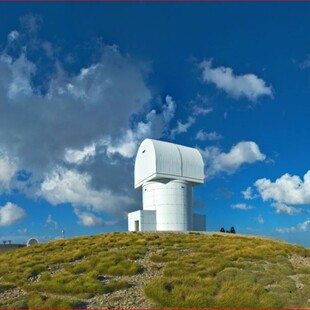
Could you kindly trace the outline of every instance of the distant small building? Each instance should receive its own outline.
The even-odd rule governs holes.
[[[145,139],[141,144],[136,155],[134,179],[135,179],[135,189],[142,188],[143,210],[136,211],[128,214],[128,227],[129,231],[185,231],[194,230],[205,231],[206,227],[206,220],[205,215],[193,214],[193,187],[204,183],[204,166],[202,157],[200,153],[197,149],[171,143],[149,139]]]
[[[28,239],[28,240],[26,244],[28,246],[34,245],[39,243],[39,242],[37,238],[32,238]]]

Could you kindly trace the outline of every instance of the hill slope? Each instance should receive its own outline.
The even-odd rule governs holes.
[[[298,246],[266,239],[227,234],[181,233],[110,233],[100,235],[61,240],[41,244],[0,254],[0,307],[30,308],[87,307],[97,308],[110,307],[117,308],[158,307],[248,307],[272,308],[287,307],[310,307],[310,250]]]

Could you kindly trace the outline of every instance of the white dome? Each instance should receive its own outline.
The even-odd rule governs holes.
[[[187,181],[195,185],[204,183],[204,166],[202,157],[200,153],[197,149],[171,143],[149,139],[145,139],[141,144],[138,150],[135,163],[135,188],[141,187],[147,181],[163,179],[178,180],[182,180]]]
[[[29,238],[26,244],[28,245],[26,246],[29,246],[34,245],[39,243],[38,239],[34,238],[30,238],[30,240]]]

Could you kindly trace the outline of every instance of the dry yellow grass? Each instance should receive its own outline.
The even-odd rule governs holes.
[[[154,303],[155,307],[248,307],[252,308],[285,307],[309,307],[310,285],[310,266],[304,264],[292,265],[292,257],[298,257],[307,260],[310,256],[310,250],[291,244],[257,237],[226,234],[172,233],[111,233],[99,235],[62,240],[45,243],[0,254],[0,293],[17,288],[27,291],[25,296],[0,299],[0,307],[10,308],[57,308],[86,307],[89,298],[118,290],[124,290],[131,286],[130,277],[145,271],[137,261],[149,252],[150,265],[162,268],[162,277],[151,279],[146,285],[145,293]]]

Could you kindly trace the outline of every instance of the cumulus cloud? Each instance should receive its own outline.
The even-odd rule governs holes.
[[[255,142],[249,141],[242,141],[233,146],[228,153],[221,152],[219,148],[215,147],[207,147],[203,150],[200,150],[205,162],[205,170],[206,177],[210,177],[220,172],[225,172],[229,174],[232,174],[237,171],[240,166],[246,163],[252,163],[265,160],[266,156],[261,152],[258,146]]]
[[[33,92],[31,84],[31,78],[35,71],[35,65],[26,59],[25,54],[21,54],[20,57],[15,60],[11,57],[7,55],[1,55],[0,60],[0,70],[5,74],[4,78],[8,80],[4,82],[8,83],[7,84],[7,94],[8,99],[14,100],[14,101],[22,98],[31,96],[32,92]]]
[[[26,212],[15,204],[9,202],[4,205],[5,206],[0,207],[0,226],[10,226],[26,218]]]
[[[308,227],[310,224],[310,219],[309,219],[305,221],[301,223],[300,223],[296,226],[294,226],[286,228],[278,228],[275,230],[281,233],[289,233],[302,232],[306,232],[308,231]]]
[[[290,205],[299,205],[310,204],[310,170],[304,175],[303,180],[298,176],[286,173],[277,179],[273,183],[270,179],[264,178],[260,179],[255,182],[255,185],[263,200],[266,201],[270,200],[279,203]]]
[[[80,210],[76,209],[74,211],[78,218],[79,218],[79,222],[78,223],[83,226],[104,226],[104,221],[100,218],[89,212],[81,212]]]
[[[179,121],[177,121],[177,126],[171,130],[171,134],[170,135],[173,140],[177,134],[178,135],[182,133],[186,133],[191,126],[195,123],[195,118],[191,117],[189,117],[187,121],[188,122],[183,123]]]
[[[137,207],[138,195],[132,187],[133,171],[132,159],[139,144],[145,137],[159,138],[167,130],[170,120],[174,117],[176,105],[171,96],[166,96],[161,105],[153,108],[153,96],[147,85],[149,65],[133,59],[127,54],[122,53],[117,46],[100,43],[95,51],[96,57],[90,54],[88,63],[75,72],[68,71],[64,59],[60,59],[57,53],[57,47],[46,40],[42,41],[36,36],[41,25],[41,19],[34,16],[28,16],[22,19],[22,29],[9,32],[7,44],[0,52],[0,111],[0,190],[9,190],[12,186],[12,179],[22,171],[26,173],[26,178],[16,178],[14,185],[30,197],[37,196],[42,197],[52,204],[72,203],[76,208],[88,208],[87,212],[104,212],[121,215]]]
[[[8,190],[10,186],[11,181],[17,170],[16,164],[10,159],[5,155],[0,153],[0,192],[4,190]]]
[[[255,199],[255,198],[259,197],[258,195],[254,194],[253,195],[252,188],[250,187],[246,187],[248,188],[245,191],[241,191],[241,192],[243,195],[244,199],[249,200]]]
[[[120,138],[107,146],[107,151],[108,155],[115,154],[117,153],[126,158],[132,158],[136,153],[137,149],[139,145],[145,138],[150,137],[155,139],[161,137],[168,128],[169,124],[175,113],[176,104],[171,96],[167,95],[163,104],[161,112],[157,112],[154,108],[146,115],[145,121],[141,121],[137,123],[134,129],[127,129],[121,138]]]
[[[277,202],[273,203],[272,202],[271,207],[272,207],[276,209],[276,213],[279,214],[284,214],[292,216],[302,214],[309,213],[308,211],[301,208],[297,208],[290,206],[287,205],[283,203]]]
[[[221,66],[216,68],[212,68],[212,60],[203,60],[199,65],[199,67],[202,71],[202,78],[203,82],[208,83],[213,83],[219,89],[223,90],[230,96],[237,99],[241,97],[245,97],[249,100],[255,102],[259,97],[266,96],[272,97],[273,95],[271,86],[267,86],[265,81],[261,79],[254,74],[235,75],[232,69],[228,67]]]
[[[93,144],[89,146],[85,146],[82,150],[76,150],[70,149],[66,150],[65,155],[65,160],[70,163],[80,164],[81,163],[85,160],[86,160],[90,157],[94,156],[96,151],[95,146],[94,144]]]
[[[0,59],[0,95],[2,99],[0,103],[1,112],[0,117],[0,144],[10,155],[18,158],[21,168],[26,167],[35,174],[45,170],[51,165],[60,162],[68,154],[67,150],[82,150],[91,143],[106,138],[114,139],[120,135],[122,131],[129,127],[129,121],[133,114],[138,113],[153,98],[145,83],[144,74],[128,56],[124,57],[116,47],[105,46],[97,63],[81,69],[77,75],[68,74],[58,62],[57,67],[57,73],[51,78],[46,95],[39,94],[33,87],[32,78],[37,70],[38,66],[27,59],[27,55],[23,52],[16,59],[3,53]]]
[[[248,205],[244,203],[238,203],[240,204],[235,204],[231,205],[232,210],[233,209],[237,209],[245,211],[249,210],[254,209],[254,206]]]
[[[78,171],[66,169],[62,167],[58,167],[48,175],[47,175],[44,181],[41,185],[40,191],[36,194],[45,198],[49,202],[54,205],[69,203],[76,207],[87,207],[90,209],[98,212],[103,211],[112,214],[116,214],[120,212],[124,213],[134,205],[135,201],[134,199],[126,195],[116,194],[111,191],[106,189],[98,190],[93,189],[91,185],[91,176],[86,173],[79,173]]]
[[[222,135],[214,131],[212,132],[207,132],[201,129],[201,130],[198,131],[195,138],[198,140],[205,141],[205,140],[214,141],[219,140],[223,138]]]

